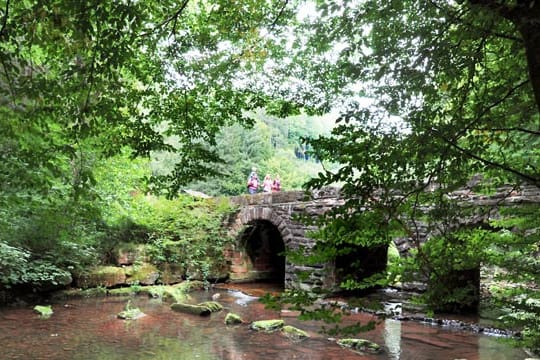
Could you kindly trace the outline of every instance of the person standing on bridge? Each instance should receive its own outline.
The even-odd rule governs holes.
[[[267,193],[271,193],[272,192],[272,188],[273,182],[271,178],[270,174],[267,174],[264,179],[263,184],[263,192]]]
[[[276,176],[272,183],[272,187],[271,185],[272,192],[279,192],[281,189],[281,184],[279,175],[276,175]]]
[[[249,181],[249,180],[255,176],[257,176],[257,169],[256,167],[252,167],[252,170],[247,179],[248,183]]]
[[[259,181],[258,176],[256,172],[257,169],[253,166],[252,171],[248,177],[247,185],[247,189],[249,194],[254,194],[258,191],[259,185]]]

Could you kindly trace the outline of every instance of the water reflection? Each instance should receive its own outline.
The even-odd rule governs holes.
[[[388,351],[388,359],[396,360],[400,360],[401,346],[401,322],[396,320],[390,319],[386,319],[384,323],[384,343]]]
[[[254,298],[265,292],[249,290],[251,298],[227,288],[213,292],[202,292],[193,294],[193,303],[212,299],[216,292],[220,294],[218,300],[225,307],[224,311],[205,317],[181,314],[171,311],[168,304],[143,297],[132,298],[132,303],[148,315],[135,321],[125,321],[115,318],[127,302],[127,298],[115,298],[70,300],[70,306],[65,307],[61,304],[53,304],[54,314],[49,320],[42,320],[32,311],[32,307],[0,309],[0,343],[2,347],[1,359],[91,359],[120,359],[124,360],[163,359],[210,360],[307,359],[312,360],[393,359],[397,360],[444,359],[493,360],[514,359],[526,359],[526,354],[503,343],[498,342],[496,338],[409,322],[400,322],[389,319],[382,322],[374,330],[359,336],[379,343],[385,349],[384,354],[378,355],[361,356],[338,346],[325,335],[319,332],[321,323],[315,322],[302,322],[293,317],[284,317],[285,322],[308,332],[313,337],[299,342],[293,342],[278,333],[267,334],[251,331],[247,325],[228,327],[222,323],[227,312],[236,312],[247,322],[281,317],[279,312],[267,309]],[[359,313],[351,315],[347,322],[368,322],[373,315]]]

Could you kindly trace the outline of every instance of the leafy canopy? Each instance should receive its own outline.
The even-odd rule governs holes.
[[[537,282],[537,222],[522,221],[530,226],[529,231],[521,231],[487,221],[470,225],[482,228],[456,231],[459,221],[477,216],[489,219],[490,208],[472,208],[460,206],[448,195],[463,187],[476,192],[491,192],[503,184],[510,184],[506,196],[526,183],[540,185],[540,95],[540,34],[540,3],[532,1],[369,1],[318,2],[318,16],[309,18],[304,28],[307,39],[301,49],[295,70],[307,69],[307,76],[314,85],[325,81],[327,91],[341,101],[342,115],[331,137],[310,140],[314,156],[324,161],[335,161],[342,165],[337,171],[326,170],[306,185],[314,188],[343,182],[343,192],[350,200],[340,209],[325,217],[326,229],[321,234],[322,248],[333,257],[358,245],[374,247],[399,236],[417,240],[418,251],[400,265],[404,276],[425,278],[431,286],[425,298],[435,309],[448,310],[457,304],[474,306],[478,299],[477,287],[460,277],[468,272],[472,273],[482,265],[504,266],[506,274],[516,279],[517,257],[503,265],[500,261],[501,234],[512,231],[513,249],[534,264],[526,269],[529,278]],[[520,288],[510,302],[520,299],[538,299],[537,291]],[[535,349],[539,346],[533,335],[539,332],[537,322],[528,322],[527,337]],[[376,214],[380,222],[355,226],[366,212]],[[521,319],[538,316],[538,307],[529,306]],[[534,207],[519,217],[523,220],[535,218]],[[424,233],[432,234],[425,247],[420,242]],[[378,233],[367,231],[374,226]]]

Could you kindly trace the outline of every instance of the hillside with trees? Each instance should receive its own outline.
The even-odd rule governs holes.
[[[237,195],[246,193],[246,179],[252,168],[256,166],[259,177],[263,178],[266,174],[270,174],[273,178],[278,174],[281,179],[283,190],[297,190],[302,189],[302,185],[322,171],[323,167],[317,158],[313,158],[307,140],[329,135],[335,123],[335,115],[318,116],[298,115],[281,118],[267,114],[261,109],[247,115],[254,120],[253,128],[245,128],[239,125],[233,125],[223,128],[216,136],[216,145],[210,149],[217,153],[222,162],[215,164],[210,164],[219,176],[201,176],[201,180],[186,184],[183,188],[202,192],[211,196],[226,195]],[[177,155],[157,152],[151,156],[151,166],[153,173],[157,176],[167,174],[173,169],[176,162],[180,160]],[[329,162],[326,166],[331,168],[336,166]]]

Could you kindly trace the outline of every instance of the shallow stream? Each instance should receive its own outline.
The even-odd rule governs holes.
[[[131,298],[131,304],[141,309],[147,315],[139,319],[128,321],[118,319],[117,314],[125,308],[128,298],[113,297],[85,299],[72,299],[53,305],[54,314],[48,320],[43,320],[32,310],[32,306],[0,308],[0,359],[82,359],[86,360],[121,359],[154,359],[203,360],[226,359],[235,360],[246,359],[308,359],[312,360],[385,359],[417,360],[430,359],[442,360],[446,359],[489,360],[524,359],[528,357],[526,353],[503,342],[497,337],[414,322],[402,322],[390,319],[381,321],[376,329],[357,336],[376,342],[385,349],[381,355],[361,355],[340,347],[326,335],[319,333],[321,324],[314,321],[305,322],[273,310],[267,309],[255,298],[269,289],[247,287],[238,289],[219,289],[191,293],[193,303],[210,300],[214,294],[225,309],[208,317],[202,317],[174,312],[170,309],[169,304],[142,296]],[[312,337],[295,343],[279,333],[258,333],[248,328],[251,321],[283,318],[286,324],[295,326],[308,332]],[[243,325],[228,327],[224,325],[224,317],[230,311],[238,314],[246,321]],[[359,321],[364,323],[373,318],[371,314],[360,313],[351,315],[350,322]]]

